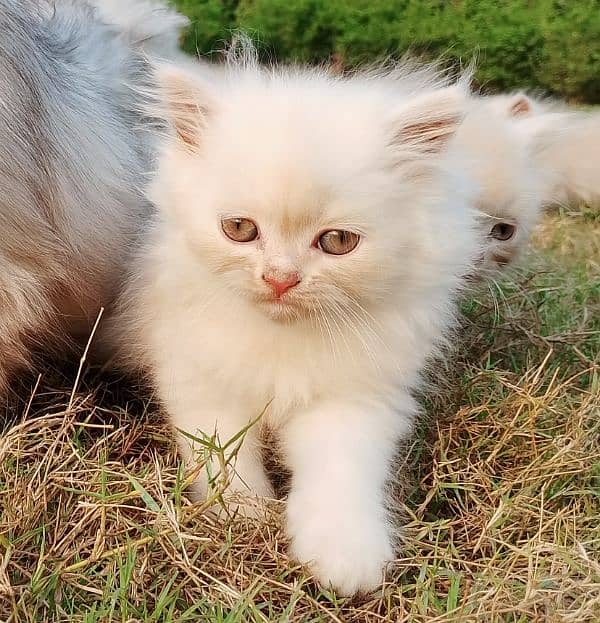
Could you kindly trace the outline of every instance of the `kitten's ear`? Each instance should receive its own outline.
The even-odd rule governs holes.
[[[183,147],[191,151],[197,151],[201,144],[203,131],[206,127],[213,104],[209,95],[207,87],[196,73],[164,62],[156,68],[155,74],[159,89],[161,101],[161,117],[165,119],[174,130],[177,138]]]
[[[417,157],[429,154],[435,155],[443,151],[449,141],[453,137],[467,112],[470,101],[470,93],[467,87],[459,83],[453,86],[441,88],[427,92],[413,99],[395,111],[396,116],[395,131],[391,145],[408,156],[411,150]]]
[[[510,117],[521,117],[531,115],[534,111],[534,107],[533,100],[523,93],[517,93],[513,96],[509,98],[508,105],[508,113]]]

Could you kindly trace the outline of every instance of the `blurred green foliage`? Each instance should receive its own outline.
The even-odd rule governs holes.
[[[186,35],[184,45],[186,51],[210,54],[224,48],[233,30],[242,29],[258,41],[262,56],[286,60],[317,62],[333,58],[346,67],[389,56],[398,57],[408,52],[429,59],[441,57],[451,66],[467,65],[474,57],[477,61],[477,80],[487,90],[534,89],[584,103],[600,103],[600,0],[174,0],[178,8],[192,19],[193,24]]]

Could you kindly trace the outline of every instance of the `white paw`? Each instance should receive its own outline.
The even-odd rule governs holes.
[[[329,505],[325,508],[317,508],[314,503],[307,502],[306,496],[291,495],[288,501],[287,516],[288,532],[291,538],[291,553],[294,558],[307,565],[319,582],[327,588],[330,584],[339,596],[351,596],[358,592],[367,593],[379,587],[383,580],[385,566],[393,557],[393,548],[388,526],[383,516],[378,516],[378,509],[361,508],[356,512],[344,512],[342,508]]]

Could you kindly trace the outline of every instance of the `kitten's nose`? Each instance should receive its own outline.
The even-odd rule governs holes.
[[[271,286],[274,295],[277,299],[294,287],[300,282],[300,277],[298,273],[291,273],[283,276],[279,275],[277,276],[265,274],[262,275],[263,280]]]

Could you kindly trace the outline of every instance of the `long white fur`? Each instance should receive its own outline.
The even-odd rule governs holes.
[[[551,173],[551,180],[544,194],[545,204],[575,205],[578,201],[593,205],[600,205],[600,114],[582,112],[556,113],[542,114],[520,122],[525,126],[525,130],[537,146],[537,160],[540,166]]]
[[[581,202],[596,204],[600,202],[600,114],[596,112],[577,110],[567,107],[564,103],[532,97],[522,92],[489,98],[490,103],[497,112],[514,119],[517,127],[528,142],[537,166],[544,172],[546,180],[541,199],[545,205],[558,204],[566,205]]]
[[[395,75],[394,80],[407,86],[401,97],[386,77],[368,74],[339,79],[318,70],[262,69],[247,57],[208,82],[200,69],[165,66],[158,71],[167,106],[163,113],[174,129],[164,146],[158,174],[149,195],[160,209],[151,236],[139,255],[113,329],[131,364],[148,369],[175,429],[194,435],[217,433],[224,443],[266,410],[262,419],[278,436],[293,477],[286,513],[292,555],[309,565],[319,580],[346,595],[378,585],[385,564],[393,558],[393,528],[386,510],[386,484],[398,440],[409,434],[417,408],[413,396],[424,365],[436,352],[454,318],[456,296],[480,249],[471,204],[474,184],[464,176],[458,152],[446,159],[444,147],[469,105],[465,85],[443,86],[435,75]],[[258,425],[247,431],[230,489],[266,497],[273,494],[260,459]],[[347,228],[364,236],[357,250],[344,257],[326,256],[312,246],[316,235],[327,228]],[[239,245],[226,239],[219,227],[223,214],[254,218],[261,230],[260,242]],[[294,269],[303,279],[290,293],[288,306],[273,301],[261,276],[265,270],[282,275]],[[180,449],[190,464],[195,458],[188,436],[180,434]],[[204,473],[196,483],[197,494],[204,497],[210,484]]]

